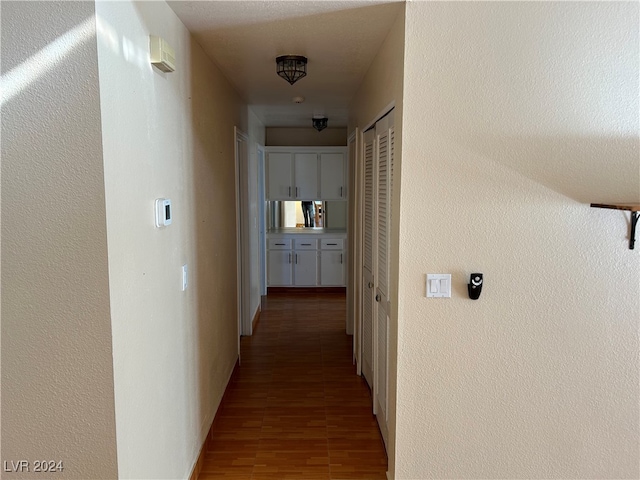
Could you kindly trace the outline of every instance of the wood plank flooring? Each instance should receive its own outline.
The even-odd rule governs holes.
[[[270,295],[264,298],[260,319],[253,336],[241,338],[241,364],[233,375],[215,421],[199,479],[288,480],[386,479],[387,458],[375,417],[371,413],[371,395],[365,381],[357,376],[352,361],[352,337],[345,334],[346,303],[344,294],[305,294],[301,295]]]

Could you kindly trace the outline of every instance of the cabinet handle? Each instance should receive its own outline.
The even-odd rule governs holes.
[[[275,243],[276,246],[285,246],[285,244],[283,243]]]
[[[305,246],[309,246],[312,244],[308,243],[303,243],[300,245]]]
[[[289,185],[288,190],[288,196],[290,199],[291,195],[291,188]]]
[[[367,288],[372,288],[374,286],[372,282],[369,282],[367,286],[369,287]]]
[[[289,253],[288,256],[288,263],[291,264],[291,259],[292,261],[291,257],[291,253]]]
[[[343,254],[340,254],[340,264],[344,263],[343,262]]]
[[[380,302],[381,301],[381,297],[380,294],[377,294],[375,297],[376,302]]]
[[[327,243],[328,246],[337,246],[337,243]]]
[[[340,187],[340,196],[342,199],[343,195],[343,187]]]
[[[299,195],[299,188],[297,187],[295,188],[296,194],[296,199]]]
[[[298,262],[298,254],[295,254],[295,263],[297,266]]]

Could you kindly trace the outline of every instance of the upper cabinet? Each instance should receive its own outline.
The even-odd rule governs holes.
[[[292,189],[293,179],[292,153],[273,152],[267,154],[267,183],[266,187],[268,199],[277,200],[290,200],[295,197],[291,196],[295,193]]]
[[[320,161],[320,199],[325,200],[337,200],[346,199],[345,166],[345,157],[344,153],[322,153],[319,155]]]
[[[346,147],[266,147],[266,200],[346,200]]]
[[[295,200],[308,200],[312,201],[317,199],[321,200],[322,198],[318,196],[318,155],[315,153],[294,153],[294,174],[295,196]]]

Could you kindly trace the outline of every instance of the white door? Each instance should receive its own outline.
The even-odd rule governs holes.
[[[375,133],[373,129],[364,133],[364,165],[363,230],[363,294],[362,317],[362,373],[370,387],[373,388],[374,380],[373,376],[374,366],[373,348],[374,334],[374,244],[375,240],[374,233],[375,198],[374,183]]]
[[[391,182],[393,151],[393,111],[385,117],[376,123],[376,180],[376,259],[374,263],[376,267],[376,279],[375,294],[376,306],[375,311],[376,323],[375,329],[376,345],[374,356],[375,374],[374,400],[375,404],[374,408],[383,438],[387,443],[388,383],[388,363],[389,275],[389,236],[391,216]]]
[[[306,200],[311,201],[319,199],[318,194],[318,157],[317,153],[294,153],[295,198],[301,200]]]
[[[320,189],[321,193],[320,197],[324,200],[339,200],[346,198],[345,183],[345,165],[343,153],[320,153]]]

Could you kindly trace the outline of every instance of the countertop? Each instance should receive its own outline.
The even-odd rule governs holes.
[[[287,228],[281,228],[271,229],[267,231],[267,235],[280,234],[307,235],[318,235],[345,234],[347,233],[346,229],[338,229],[315,227],[311,228],[299,227],[301,228],[293,227]]]

